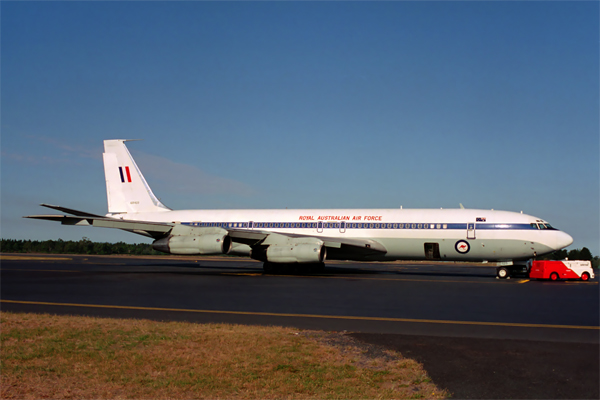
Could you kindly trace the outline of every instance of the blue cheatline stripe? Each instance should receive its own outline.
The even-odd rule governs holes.
[[[125,181],[123,172],[122,167],[119,167],[119,169],[121,181],[123,184]]]
[[[537,227],[532,227],[531,224],[477,224],[475,229],[479,229],[496,230],[494,229],[502,230],[506,229],[511,230],[538,230]]]
[[[340,223],[332,223],[328,222],[319,224],[315,223],[295,222],[253,222],[253,228],[258,229],[264,228],[269,229],[341,229],[383,229],[438,230],[466,230],[468,224],[464,223],[381,223],[347,223],[342,227]],[[475,224],[475,230],[538,230],[537,227],[533,227],[529,224]],[[239,228],[248,228],[248,222],[189,222],[181,224],[185,225],[201,227],[218,227],[234,229]]]

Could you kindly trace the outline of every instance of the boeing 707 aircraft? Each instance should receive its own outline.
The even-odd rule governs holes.
[[[152,191],[125,145],[126,140],[105,140],[103,156],[109,212],[103,216],[47,204],[41,205],[70,215],[35,215],[25,217],[30,218],[58,221],[66,225],[90,226],[120,229],[153,238],[153,249],[172,254],[195,255],[236,254],[263,261],[265,272],[273,272],[284,265],[292,264],[309,269],[316,265],[322,267],[327,260],[383,261],[402,260],[479,261],[500,261],[504,266],[498,268],[498,277],[506,279],[515,268],[514,264],[567,247],[573,242],[572,237],[539,218],[521,213],[503,211],[468,209],[319,209],[275,210],[172,210],[161,203]]]

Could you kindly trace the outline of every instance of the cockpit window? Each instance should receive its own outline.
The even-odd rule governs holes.
[[[540,230],[541,229],[548,229],[546,225],[543,223],[539,223]]]
[[[530,223],[531,227],[534,229],[539,229],[539,228],[536,223]]]

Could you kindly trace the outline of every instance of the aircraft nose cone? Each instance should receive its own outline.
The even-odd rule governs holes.
[[[558,232],[556,243],[557,250],[560,249],[567,247],[573,243],[573,239],[570,235],[566,233],[561,231],[562,232]]]

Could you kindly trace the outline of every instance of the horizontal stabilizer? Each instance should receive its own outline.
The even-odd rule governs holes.
[[[64,225],[82,225],[87,226],[92,225],[91,220],[86,219],[86,218],[70,216],[62,215],[34,215],[30,216],[26,216],[22,218],[38,219],[54,221],[59,222]]]
[[[174,223],[150,222],[146,221],[124,220],[99,216],[78,216],[56,215],[30,215],[23,218],[39,219],[59,222],[63,225],[67,225],[90,226],[120,229],[131,232],[154,238],[160,238],[165,236],[173,229]]]
[[[89,213],[64,207],[47,204],[43,203],[39,205],[69,214],[82,217],[98,217],[103,218],[103,216]]]

